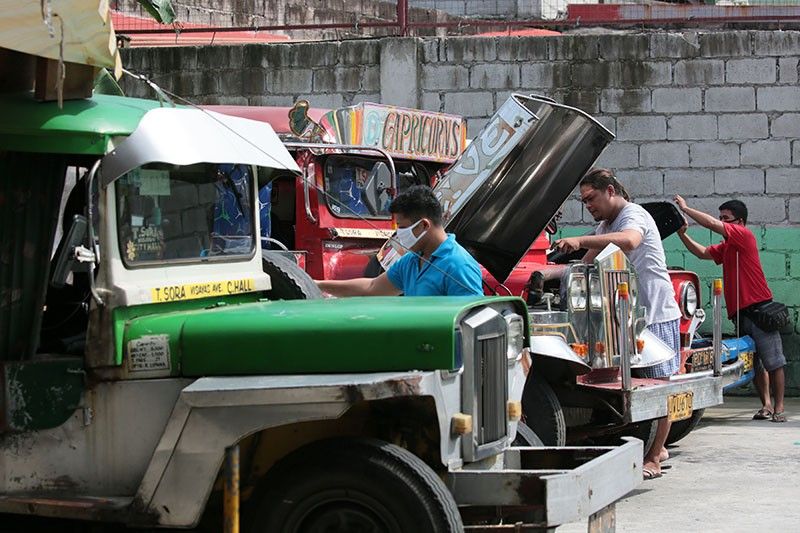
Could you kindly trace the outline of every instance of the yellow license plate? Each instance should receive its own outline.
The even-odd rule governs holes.
[[[747,372],[753,369],[753,352],[743,352],[739,354],[744,363],[743,368],[743,372]]]
[[[693,392],[688,391],[668,396],[667,404],[668,412],[668,420],[672,422],[686,419],[691,417],[693,410]]]

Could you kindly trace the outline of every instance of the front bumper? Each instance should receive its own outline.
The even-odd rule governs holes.
[[[586,518],[610,505],[627,494],[642,482],[642,441],[626,437],[626,444],[614,447],[575,447],[537,448],[523,447],[507,448],[490,468],[479,470],[481,463],[448,472],[445,481],[460,508],[494,508],[500,515],[524,513],[528,527],[552,527]]]

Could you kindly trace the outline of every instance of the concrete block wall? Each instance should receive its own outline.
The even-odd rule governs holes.
[[[155,50],[136,49],[123,51],[129,69],[147,74],[167,88],[200,103],[232,103],[256,105],[289,105],[302,96],[321,108],[370,100],[468,116],[469,135],[475,135],[501,103],[513,92],[540,93],[590,112],[618,136],[598,162],[615,170],[637,201],[665,200],[680,192],[695,207],[716,215],[718,204],[734,196],[748,203],[751,224],[761,247],[766,274],[776,298],[791,306],[796,326],[783,337],[790,361],[789,384],[794,392],[800,392],[800,293],[794,289],[800,280],[800,37],[797,31],[729,31],[705,32],[477,38],[404,39]],[[698,270],[706,287],[721,270],[711,263],[695,260],[673,238],[665,243],[670,264]],[[575,198],[566,207],[562,224],[565,235],[588,230],[593,221]],[[148,95],[146,87],[126,81],[125,87],[131,95]],[[717,242],[708,232],[692,229],[702,242]]]

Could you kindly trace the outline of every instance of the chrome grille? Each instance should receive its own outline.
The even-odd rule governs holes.
[[[507,340],[505,334],[489,337],[483,337],[478,339],[475,382],[476,386],[477,414],[477,445],[494,442],[506,436],[507,431],[506,408],[506,401],[508,394],[508,385]]]
[[[623,282],[630,284],[630,272],[626,270],[608,270],[603,273],[605,284],[605,294],[609,308],[609,318],[606,333],[608,344],[606,348],[606,357],[610,357],[621,354],[621,343],[620,338],[621,328],[617,326],[616,317],[617,317],[616,304],[616,293],[618,285]],[[612,361],[608,361],[610,367]]]

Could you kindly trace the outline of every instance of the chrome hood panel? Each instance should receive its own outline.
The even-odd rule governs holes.
[[[561,205],[604,149],[615,138],[612,133],[583,111],[556,103],[548,98],[515,94],[508,99],[433,190],[445,209],[445,226],[497,280],[505,280]]]

